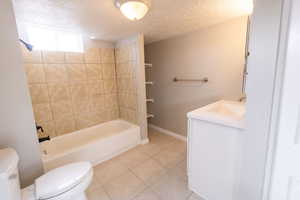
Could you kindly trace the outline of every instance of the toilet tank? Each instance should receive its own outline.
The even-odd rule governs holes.
[[[21,195],[19,179],[18,168],[18,164],[19,158],[15,150],[11,148],[7,148],[3,149],[0,149],[0,199],[7,200],[21,200]]]

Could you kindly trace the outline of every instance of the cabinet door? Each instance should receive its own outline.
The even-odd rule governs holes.
[[[190,189],[207,199],[214,200],[233,200],[235,194],[239,168],[239,161],[241,137],[241,131],[237,129],[224,126],[212,123],[208,123],[200,120],[192,119],[189,122],[189,130],[188,141],[189,147],[189,185]]]

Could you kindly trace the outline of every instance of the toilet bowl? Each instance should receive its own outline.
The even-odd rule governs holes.
[[[52,170],[41,176],[35,180],[34,184],[27,187],[21,190],[20,189],[18,171],[17,167],[19,159],[17,153],[12,148],[0,149],[0,186],[2,186],[0,190],[1,196],[4,195],[3,199],[12,200],[87,200],[85,193],[86,188],[87,189],[91,182],[93,174],[93,170],[92,165],[88,162],[82,162],[72,163]]]

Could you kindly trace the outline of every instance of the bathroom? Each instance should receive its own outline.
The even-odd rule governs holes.
[[[280,73],[280,62],[285,63],[285,43],[288,39],[293,18],[286,15],[294,7],[280,1],[273,3],[266,0],[231,0],[227,2],[198,0],[181,1],[135,0],[76,1],[22,0],[4,0],[4,6],[0,8],[0,23],[4,35],[0,36],[1,48],[1,94],[0,153],[0,189],[0,199],[15,200],[47,199],[56,200],[198,200],[247,200],[262,199],[262,195],[276,196],[272,181],[273,163],[276,120],[281,102],[281,78],[286,73]],[[295,177],[290,199],[297,199],[299,185]],[[6,175],[9,185],[5,182]]]

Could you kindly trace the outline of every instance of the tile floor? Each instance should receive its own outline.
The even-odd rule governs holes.
[[[94,176],[93,181],[87,191],[88,200],[202,200],[197,195],[190,191],[187,187],[186,160],[186,143],[169,136],[157,132],[157,131],[150,129],[149,134],[150,143],[145,145],[141,145],[124,153],[119,156],[98,165],[94,167]]]

